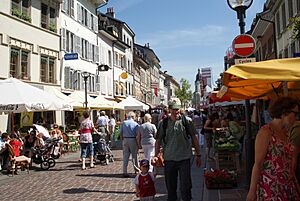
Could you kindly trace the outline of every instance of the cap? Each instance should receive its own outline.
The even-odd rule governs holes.
[[[169,102],[168,103],[169,109],[180,109],[181,107],[181,102],[179,98],[171,98]]]
[[[150,164],[148,160],[146,159],[142,159],[140,162],[140,166],[149,166]]]

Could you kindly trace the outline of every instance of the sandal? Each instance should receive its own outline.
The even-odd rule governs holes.
[[[97,166],[95,165],[91,165],[90,168],[95,168]]]

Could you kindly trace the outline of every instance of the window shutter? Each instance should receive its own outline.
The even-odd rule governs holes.
[[[96,63],[99,63],[99,48],[96,44],[95,49],[95,59]]]
[[[93,26],[93,30],[97,33],[98,33],[98,18],[95,14],[94,17],[94,19],[93,23],[95,23],[91,26]]]
[[[70,13],[71,17],[75,18],[74,17],[74,0],[70,0]]]
[[[76,41],[77,43],[76,38],[76,36],[72,33],[71,35],[73,43],[72,46],[72,51],[73,53],[77,52],[76,45],[77,45]]]
[[[91,16],[88,11],[87,16],[87,26],[90,30],[91,26]]]
[[[82,18],[81,5],[77,3],[77,20],[80,24],[82,20]]]
[[[65,89],[69,89],[70,87],[70,67],[64,67],[64,85]]]
[[[61,46],[61,50],[65,51],[66,49],[66,30],[63,28],[61,28],[60,31],[60,36],[61,42],[60,40]]]

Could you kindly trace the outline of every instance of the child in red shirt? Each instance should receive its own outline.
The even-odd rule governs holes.
[[[20,155],[20,149],[23,144],[23,142],[18,140],[19,139],[14,138],[12,139],[11,139],[9,143],[11,146],[13,150],[15,157],[21,156]]]
[[[148,160],[146,159],[144,159],[140,161],[140,168],[141,172],[135,177],[134,182],[136,186],[136,196],[140,198],[141,201],[148,200],[154,200],[154,199],[156,192],[154,183],[156,174],[157,173],[149,172],[149,168],[150,164]]]

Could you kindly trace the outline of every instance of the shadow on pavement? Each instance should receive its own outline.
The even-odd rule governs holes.
[[[67,189],[63,190],[63,193],[70,194],[77,194],[91,192],[109,193],[112,194],[135,194],[135,192],[134,191],[130,192],[118,191],[113,191],[97,190],[91,190],[84,188],[70,188],[72,189]]]
[[[102,177],[106,178],[104,177],[109,178],[124,178],[123,175],[124,174],[111,174],[113,173],[105,174],[106,173],[102,174],[101,173],[99,174],[78,174],[74,176],[85,177]],[[128,178],[133,178],[136,176],[133,174],[128,174],[131,176]]]
[[[70,188],[72,189],[67,189],[63,190],[63,193],[70,194],[76,194],[90,192],[102,192],[98,190],[91,190],[84,188]]]

